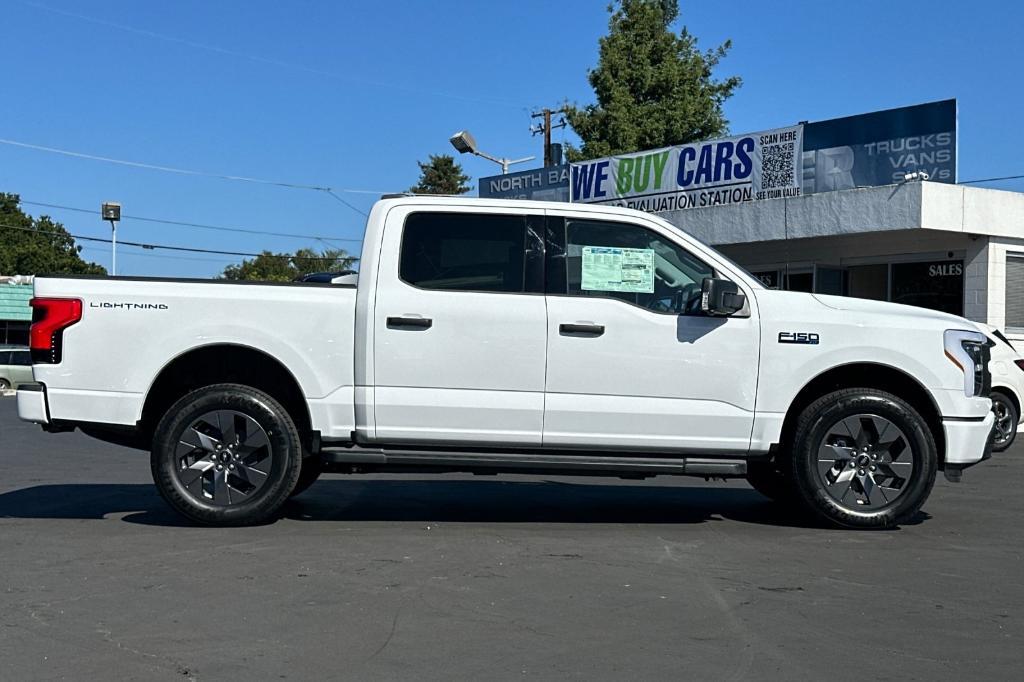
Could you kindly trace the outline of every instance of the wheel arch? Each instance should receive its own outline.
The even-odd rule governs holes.
[[[857,388],[866,388],[886,391],[907,401],[925,420],[934,438],[938,451],[939,468],[943,466],[945,455],[945,437],[940,410],[931,394],[916,378],[902,370],[887,364],[874,362],[852,362],[830,368],[808,381],[795,396],[787,409],[780,437],[780,444],[791,442],[799,415],[810,403],[824,395],[840,389]]]
[[[311,419],[306,399],[299,383],[290,370],[278,360],[264,351],[238,343],[217,343],[192,348],[173,358],[160,370],[147,392],[137,430],[143,442],[149,443],[157,424],[164,413],[174,402],[193,390],[214,384],[231,383],[246,385],[271,395],[288,411],[304,440],[311,432]]]

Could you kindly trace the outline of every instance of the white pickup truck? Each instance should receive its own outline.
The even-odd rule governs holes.
[[[197,523],[245,525],[271,518],[289,497],[307,488],[321,472],[434,472],[590,474],[636,478],[665,474],[718,478],[743,477],[768,497],[800,506],[830,523],[848,527],[890,527],[915,515],[930,493],[938,470],[951,480],[990,455],[993,421],[989,398],[988,341],[975,324],[959,317],[890,303],[765,289],[739,266],[656,216],[624,209],[568,204],[411,196],[383,198],[371,209],[358,273],[325,284],[252,284],[202,280],[66,277],[36,277],[31,347],[35,382],[18,390],[19,415],[52,431],[79,428],[93,437],[150,450],[154,483],[170,505]]]

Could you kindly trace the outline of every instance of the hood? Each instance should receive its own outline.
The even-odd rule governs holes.
[[[949,325],[953,328],[984,332],[978,324],[961,317],[952,314],[920,307],[875,300],[832,295],[816,294],[809,294],[816,300],[827,307],[837,310],[861,313],[899,316],[906,318],[915,318]]]

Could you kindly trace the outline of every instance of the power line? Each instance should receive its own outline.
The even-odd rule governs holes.
[[[355,238],[343,238],[314,235],[306,235],[232,227],[193,223],[180,221],[122,214],[122,220],[128,219],[147,222],[219,231],[307,239],[321,241],[332,241],[361,243],[363,239]],[[96,215],[96,210],[61,205],[57,204],[31,201],[19,198],[21,204],[64,210]]]
[[[1020,179],[1024,178],[1024,174],[1020,175],[1015,175],[998,177],[979,179],[958,182],[957,184],[973,184],[1006,180]]]
[[[21,0],[21,4],[84,21],[168,42],[279,67],[294,69],[351,83],[381,87],[415,93],[519,109],[525,108],[511,101],[480,97],[413,87],[387,82],[361,78],[319,68],[220,47],[130,26],[25,0]]]
[[[301,189],[328,193],[353,210],[366,217],[367,213],[337,196],[335,192],[362,194],[382,194],[386,193],[369,190],[339,188],[263,179],[244,176],[230,175],[160,165],[101,156],[7,139],[0,138],[0,144],[2,144],[89,160],[99,161],[132,167],[185,175],[220,179],[275,186],[292,189]]]
[[[368,214],[360,209],[359,209],[344,199],[336,194],[331,190],[327,188],[326,193],[334,198],[341,203],[353,210],[367,217],[368,217]]]
[[[194,253],[228,255],[234,256],[276,258],[291,260],[324,261],[330,262],[338,259],[319,256],[300,256],[283,254],[255,253],[185,247],[127,241],[118,241],[121,245],[138,247],[149,250],[155,249]],[[27,227],[4,224],[0,223],[0,227],[29,232],[61,236],[69,236],[77,240],[105,243],[113,243],[112,239],[93,237]]]
[[[138,257],[164,259],[193,262],[209,262],[222,264],[231,258],[205,258],[199,257],[162,255],[158,254],[144,253],[133,251],[128,251],[118,256]],[[81,251],[100,253],[109,255],[109,251],[98,247],[85,246],[80,247]]]

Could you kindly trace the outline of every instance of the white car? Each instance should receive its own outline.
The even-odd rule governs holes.
[[[730,260],[655,215],[617,207],[405,195],[378,201],[368,217],[358,273],[319,283],[260,284],[196,280],[78,277],[36,277],[31,344],[36,382],[18,391],[19,415],[50,430],[80,428],[91,435],[149,450],[156,488],[173,508],[199,523],[233,525],[267,520],[326,469],[337,472],[435,472],[589,474],[635,478],[663,474],[746,479],[769,497],[792,500],[831,524],[860,528],[891,527],[917,514],[940,471],[950,480],[991,455],[990,342],[975,323],[953,315],[885,302],[768,289]]]
[[[1020,426],[1021,405],[1024,394],[1024,358],[1018,353],[1013,345],[999,330],[987,325],[979,325],[992,341],[990,367],[992,378],[992,409],[995,416],[995,429],[993,450],[997,452],[1005,451],[1013,443]]]

